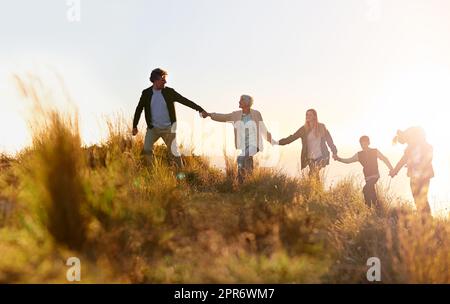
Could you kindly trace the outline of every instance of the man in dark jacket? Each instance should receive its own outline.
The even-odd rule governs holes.
[[[168,148],[175,157],[178,168],[182,168],[182,163],[176,140],[176,115],[174,102],[178,102],[204,114],[204,109],[195,103],[182,96],[173,89],[165,86],[166,80],[167,72],[158,68],[151,71],[150,81],[154,84],[143,91],[138,105],[136,109],[133,121],[133,129],[132,133],[134,137],[138,132],[138,125],[142,111],[144,111],[147,128],[144,145],[144,154],[148,162],[151,162],[153,151],[153,144],[161,137]]]

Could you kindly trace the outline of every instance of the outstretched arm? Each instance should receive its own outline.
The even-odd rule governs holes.
[[[220,122],[233,122],[233,113],[224,114],[216,113],[209,113],[209,117],[210,116],[212,120]]]
[[[393,177],[398,174],[402,167],[406,165],[407,161],[407,157],[408,156],[404,155],[393,170],[391,170],[390,175],[392,177]]]
[[[393,167],[388,158],[381,153],[381,152],[377,150],[377,155],[378,159],[382,160],[386,165],[389,169],[389,170],[393,170]]]
[[[327,145],[329,146],[334,156],[338,155],[337,154],[337,149],[334,143],[330,133],[327,128],[326,130],[325,128],[325,136]]]
[[[263,137],[270,143],[272,143],[272,136],[271,134],[268,130],[264,122],[261,113],[260,116],[260,120],[259,124],[260,128],[260,131]]]
[[[174,90],[173,89],[173,93],[176,101],[180,103],[197,111],[202,112],[206,112],[203,108],[192,101],[184,97],[180,94]]]
[[[336,159],[338,161],[343,163],[348,164],[356,162],[360,161],[359,160],[357,152],[355,155],[350,158],[342,158],[337,156]]]
[[[293,134],[287,137],[280,140],[279,140],[278,144],[281,145],[285,145],[289,144],[294,141],[303,136],[304,136],[304,128],[302,127],[299,129]]]

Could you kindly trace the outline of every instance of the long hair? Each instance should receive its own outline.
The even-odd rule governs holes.
[[[411,127],[403,131],[402,130],[398,130],[396,135],[393,140],[393,143],[396,144],[396,143],[405,144],[405,143],[409,145],[416,143],[422,143],[426,141],[426,138],[424,130],[420,127],[415,126],[417,127]]]
[[[314,118],[312,122],[309,123],[309,122],[305,120],[305,124],[304,126],[306,130],[306,133],[309,134],[309,132],[313,131],[315,136],[318,137],[321,135],[321,131],[319,128],[319,124],[317,112],[315,109],[309,109],[305,112],[308,113],[308,112],[312,113]]]

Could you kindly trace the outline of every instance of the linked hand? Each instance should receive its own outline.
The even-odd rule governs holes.
[[[203,118],[206,118],[211,115],[207,112],[205,111],[204,111],[200,113]]]
[[[271,144],[274,145],[279,145],[279,141],[272,139],[271,140]]]
[[[332,156],[335,161],[339,161],[340,158],[339,157],[337,154],[333,154],[333,156]]]
[[[137,128],[133,128],[132,133],[133,136],[136,136],[138,133],[138,129]]]
[[[394,170],[390,170],[389,175],[391,178],[395,177],[396,176],[396,172]]]

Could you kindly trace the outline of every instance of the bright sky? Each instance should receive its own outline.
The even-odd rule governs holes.
[[[67,0],[24,1],[18,0],[0,4],[0,97],[2,109],[0,113],[0,150],[14,152],[28,142],[26,119],[30,114],[29,105],[18,97],[11,74],[33,72],[46,79],[49,71],[57,71],[63,78],[80,114],[82,135],[86,143],[97,141],[104,133],[103,115],[121,112],[131,117],[143,88],[149,86],[148,77],[152,68],[161,67],[169,71],[168,85],[212,112],[228,112],[236,109],[240,94],[251,94],[255,99],[255,108],[261,111],[271,131],[279,138],[291,134],[303,124],[305,111],[312,107],[318,110],[320,120],[327,125],[342,156],[351,156],[359,149],[358,138],[365,133],[372,138],[372,144],[390,157],[393,164],[399,160],[404,147],[390,145],[396,130],[422,124],[435,150],[435,166],[437,177],[433,180],[430,197],[435,210],[444,208],[450,200],[450,142],[448,138],[450,103],[450,2],[446,0],[342,0],[289,1],[235,0],[220,1],[180,0],[152,1],[80,0],[81,13],[79,22],[70,22],[68,18],[74,11]],[[180,140],[189,141],[193,132],[198,151],[212,155],[221,150],[224,135],[228,146],[232,146],[231,129],[209,120],[201,120],[195,112],[178,105],[178,119],[193,128],[182,128]],[[278,166],[293,174],[297,169],[301,145],[299,141],[279,150],[281,154]],[[360,165],[333,164],[328,169],[329,183],[349,174],[361,174]],[[382,182],[409,199],[406,171],[390,183],[386,177]],[[48,76],[48,85],[54,84]]]

